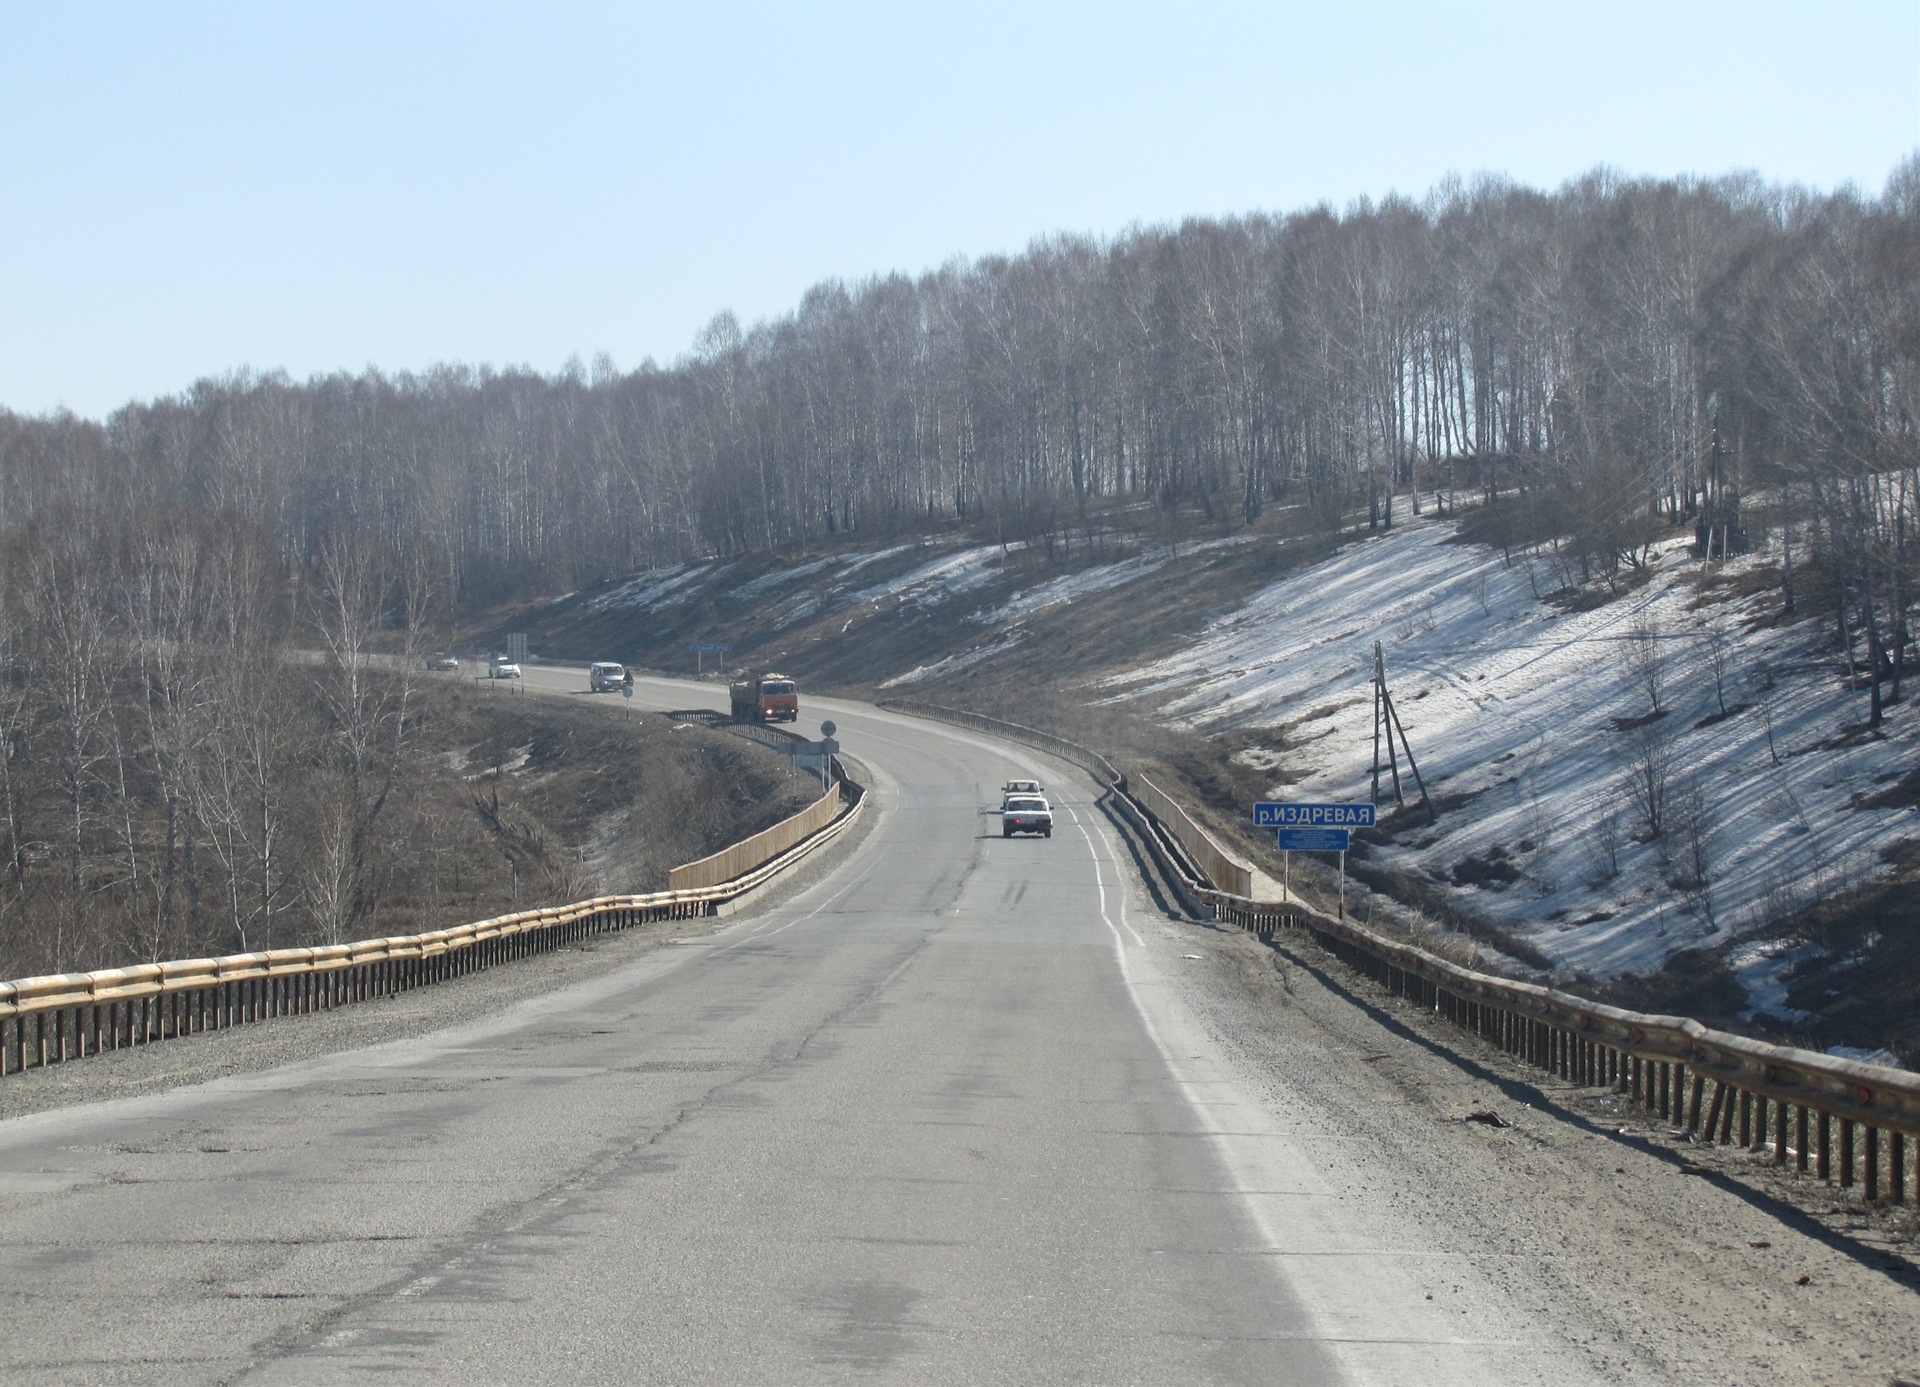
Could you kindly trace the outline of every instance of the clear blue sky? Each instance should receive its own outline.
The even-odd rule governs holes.
[[[822,4],[166,3],[0,0],[0,405],[31,414],[63,407],[91,416],[245,365],[305,377],[338,369],[414,370],[444,360],[557,368],[571,355],[671,362],[722,308],[749,322],[788,311],[809,284],[1023,248],[1033,237],[1405,192],[1416,196],[1450,172],[1495,171],[1548,187],[1602,162],[1635,175],[1744,170],[1827,189],[1850,180],[1876,193],[1896,161],[1920,145],[1920,3],[1335,3],[1244,5]]]

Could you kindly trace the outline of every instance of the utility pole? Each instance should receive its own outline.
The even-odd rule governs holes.
[[[1717,418],[1711,433],[1709,484],[1712,490],[1706,511],[1706,541],[1704,557],[1710,562],[1715,556],[1714,551],[1716,531],[1718,531],[1719,557],[1724,560],[1727,556],[1726,518],[1724,511],[1723,452]]]
[[[1401,722],[1393,704],[1385,672],[1382,642],[1376,640],[1374,654],[1374,746],[1372,799],[1376,806],[1379,801],[1379,758],[1381,733],[1385,731],[1388,762],[1396,805],[1404,808],[1405,802],[1394,744],[1396,733],[1420,795],[1421,804],[1431,824],[1436,817]]]

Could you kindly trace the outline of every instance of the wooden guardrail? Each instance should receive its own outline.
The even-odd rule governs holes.
[[[1579,1085],[1617,1091],[1701,1140],[1745,1147],[1874,1199],[1920,1203],[1920,1074],[1772,1044],[1714,1030],[1693,1019],[1631,1012],[1547,987],[1484,974],[1297,903],[1273,905],[1220,889],[1175,850],[1157,818],[1106,758],[1077,746],[1067,758],[1102,778],[1121,813],[1136,824],[1189,910],[1265,935],[1284,929],[1310,932],[1320,946],[1396,993],[1527,1062]],[[972,713],[916,703],[899,708],[1057,750],[1065,739]]]
[[[723,882],[641,895],[608,897],[514,914],[433,932],[329,946],[285,949],[0,982],[0,1076],[98,1053],[281,1016],[307,1013],[403,992],[649,921],[707,916],[811,854],[855,821],[865,804],[864,791],[837,766],[835,790],[802,814],[813,814],[824,804],[838,811],[844,789],[846,809],[770,858]]]
[[[670,868],[669,889],[689,889],[720,884],[748,872],[784,852],[830,823],[839,812],[842,796],[840,784],[836,781],[812,804],[798,813],[707,857]]]

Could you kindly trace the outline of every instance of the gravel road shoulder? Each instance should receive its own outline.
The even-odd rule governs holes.
[[[1920,1383],[1920,1282],[1912,1210],[1869,1209],[1842,1193],[1775,1170],[1743,1151],[1687,1143],[1606,1090],[1574,1089],[1385,992],[1298,935],[1269,944],[1237,931],[1168,921],[1154,926],[1178,941],[1189,961],[1187,1001],[1235,1063],[1283,1109],[1312,1111],[1345,1173],[1431,1239],[1462,1252],[1536,1327],[1583,1352],[1595,1381],[1666,1381],[1685,1384]]]

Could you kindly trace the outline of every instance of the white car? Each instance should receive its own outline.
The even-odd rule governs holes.
[[[623,664],[611,662],[597,662],[590,665],[589,670],[590,691],[596,693],[623,688],[628,676]]]
[[[516,662],[502,658],[497,658],[490,664],[489,677],[493,679],[517,679],[523,677],[520,665]]]
[[[1010,794],[1004,801],[1001,813],[1003,837],[1011,837],[1018,833],[1035,833],[1050,839],[1054,816],[1046,799],[1038,795]]]
[[[1002,788],[1004,795],[1022,794],[1029,795],[1044,795],[1044,787],[1039,781],[1031,779],[1016,779],[1008,781]]]

